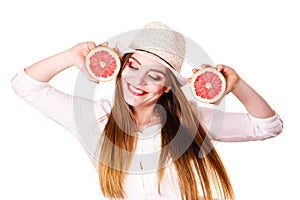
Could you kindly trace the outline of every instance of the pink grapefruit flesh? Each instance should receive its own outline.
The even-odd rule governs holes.
[[[226,82],[224,76],[216,69],[212,67],[206,67],[198,70],[194,74],[191,80],[191,86],[192,92],[197,100],[204,103],[213,103],[217,101],[221,98],[223,97],[225,90],[226,86]]]
[[[107,81],[111,80],[116,77],[120,69],[121,64],[120,59],[118,53],[109,47],[103,46],[99,46],[90,51],[86,57],[86,67],[87,71],[91,78],[93,78],[96,82],[103,81]]]

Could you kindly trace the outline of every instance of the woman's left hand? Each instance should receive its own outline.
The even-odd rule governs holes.
[[[240,78],[239,76],[234,69],[228,66],[222,64],[218,64],[216,67],[219,72],[221,72],[224,77],[226,81],[226,85],[225,94],[227,94],[231,92],[233,90],[240,80]]]
[[[235,87],[238,83],[241,80],[239,76],[234,69],[228,66],[222,64],[218,64],[217,66],[216,64],[216,69],[224,76],[226,83],[226,87],[224,96],[229,93],[233,91]],[[206,64],[204,64],[200,67],[203,68],[207,67],[211,67],[213,66]],[[218,104],[221,102],[223,98],[221,98],[221,99],[214,103],[214,104]],[[197,70],[198,69],[193,69],[193,73],[195,73]],[[189,82],[191,79],[190,77]]]

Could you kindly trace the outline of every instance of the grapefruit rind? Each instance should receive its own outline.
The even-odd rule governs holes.
[[[217,102],[220,98],[222,98],[225,92],[226,86],[226,82],[224,77],[216,68],[210,67],[204,67],[206,68],[201,68],[196,71],[198,72],[195,72],[190,82],[191,89],[194,96],[197,100],[203,103],[213,103]],[[202,75],[207,72],[211,72],[217,75],[220,80],[221,80],[222,84],[221,83],[221,88],[217,95],[210,99],[211,98],[204,98],[196,94],[195,83],[196,80],[199,75]]]
[[[119,56],[117,52],[111,48],[106,46],[98,46],[90,51],[87,55],[86,58],[85,67],[89,75],[93,80],[97,82],[101,81],[102,82],[109,81],[115,78],[117,75],[119,71],[121,66],[121,62]],[[101,51],[104,51],[109,53],[114,59],[114,60],[116,63],[116,68],[113,73],[112,75],[105,77],[99,77],[95,75],[90,66],[90,58],[96,53]]]

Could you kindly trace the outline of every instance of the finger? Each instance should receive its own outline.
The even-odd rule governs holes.
[[[212,67],[211,65],[207,64],[203,64],[202,63],[201,68]]]
[[[96,46],[96,44],[94,42],[90,41],[91,42],[87,42],[87,46],[89,50],[89,51],[95,48]]]
[[[198,70],[199,69],[193,68],[192,71],[194,73],[196,73]]]
[[[100,46],[106,46],[107,47],[108,46],[108,42],[104,42],[99,45]]]
[[[217,105],[218,105],[222,102],[223,98],[223,97],[212,104]]]
[[[113,50],[117,52],[118,53],[119,53],[119,49],[116,47],[114,47]]]
[[[222,64],[218,64],[216,67],[219,72],[220,72],[224,69],[224,65]]]
[[[218,105],[221,103],[226,95],[225,91],[224,93],[217,101],[213,102],[213,104]]]

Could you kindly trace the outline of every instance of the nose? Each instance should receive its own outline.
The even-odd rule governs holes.
[[[140,69],[141,70],[138,70],[134,77],[134,83],[137,85],[135,86],[140,86],[144,84],[145,83],[146,73],[144,70]]]

